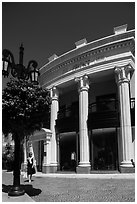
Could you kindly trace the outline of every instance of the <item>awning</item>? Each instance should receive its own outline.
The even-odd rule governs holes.
[[[33,135],[30,137],[30,141],[35,141],[46,140],[47,137],[51,137],[52,135],[52,133],[50,129],[43,128],[39,131],[35,131]]]

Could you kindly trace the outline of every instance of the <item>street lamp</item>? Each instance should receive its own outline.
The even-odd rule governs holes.
[[[29,80],[34,84],[38,84],[38,77],[40,74],[37,68],[38,65],[36,61],[33,60],[29,61],[27,68],[23,65],[23,61],[24,49],[23,45],[21,44],[20,48],[19,59],[19,64],[15,64],[14,58],[12,53],[9,50],[5,49],[3,51],[3,56],[2,61],[3,59],[3,65],[2,74],[4,77],[8,77],[11,70],[11,74],[13,77],[17,77],[19,79]]]
[[[18,79],[27,80],[36,85],[38,85],[38,77],[40,74],[37,68],[38,65],[36,61],[33,60],[29,61],[27,68],[23,65],[23,59],[24,49],[22,43],[20,47],[19,58],[19,64],[15,64],[14,58],[12,53],[9,50],[5,49],[4,49],[2,53],[3,55],[3,59],[2,57],[3,63],[2,74],[4,77],[8,77],[10,72],[13,77],[17,77]],[[9,190],[8,195],[11,196],[19,196],[24,194],[25,193],[24,189],[21,188],[20,183],[20,149],[20,139],[17,134],[15,135],[14,136],[15,147],[14,150],[14,160],[13,179],[13,185],[11,189]]]

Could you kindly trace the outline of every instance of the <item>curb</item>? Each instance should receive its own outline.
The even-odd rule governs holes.
[[[42,178],[46,177],[59,178],[82,178],[97,179],[135,179],[135,173],[131,173],[127,174],[126,173],[122,174],[64,174],[50,173],[46,174],[39,172],[38,172],[32,176],[37,177],[44,177]]]

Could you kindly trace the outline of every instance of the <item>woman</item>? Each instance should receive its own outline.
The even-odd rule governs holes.
[[[29,156],[27,160],[27,170],[29,181],[30,182],[31,182],[32,174],[36,173],[35,172],[34,163],[34,158],[32,153],[30,151]]]

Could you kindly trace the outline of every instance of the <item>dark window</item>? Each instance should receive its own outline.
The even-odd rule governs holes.
[[[111,94],[107,95],[97,96],[96,99],[97,107],[97,111],[100,111],[98,112],[103,111],[114,111],[116,108],[116,94]]]

